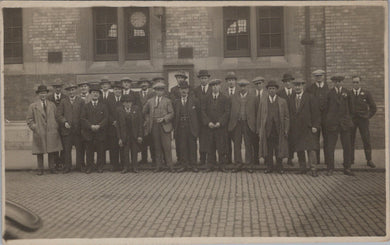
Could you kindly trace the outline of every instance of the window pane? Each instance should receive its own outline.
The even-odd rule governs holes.
[[[128,46],[128,50],[132,53],[143,53],[148,51],[148,39],[142,38],[134,38],[130,40],[129,39]]]
[[[14,43],[15,42],[22,42],[22,29],[20,28],[14,28],[13,31],[13,35],[12,35]]]
[[[269,33],[269,20],[267,19],[261,19],[259,23],[259,33]]]
[[[238,39],[238,49],[246,49],[250,48],[248,46],[248,36],[244,35],[246,36],[239,36]]]
[[[116,9],[110,9],[110,10],[106,12],[106,20],[107,22],[105,23],[115,23],[117,22]]]
[[[127,59],[145,59],[149,58],[149,8],[143,7],[132,7],[130,8],[126,8],[125,11],[126,15],[125,19],[125,23],[127,31],[126,43],[127,49]]]
[[[117,52],[117,41],[115,40],[108,40],[107,43],[107,53],[110,54],[116,54]]]
[[[262,18],[269,17],[270,15],[269,7],[259,7],[258,12],[259,17]]]
[[[96,38],[99,39],[105,39],[107,37],[107,33],[106,26],[105,24],[101,25],[97,25],[96,28]]]
[[[271,48],[281,48],[281,35],[279,34],[275,34],[277,35],[271,35],[270,38],[271,44]]]
[[[117,36],[117,25],[115,24],[111,24],[113,25],[109,25],[108,32],[108,37],[112,38],[116,38]]]
[[[13,33],[12,28],[5,28],[4,33],[4,41],[5,43],[10,42],[12,42]]]
[[[13,57],[22,57],[22,44],[20,43],[15,43],[17,44],[13,44]]]
[[[280,17],[282,14],[282,7],[271,7],[270,10],[271,17]]]
[[[260,35],[259,40],[259,44],[260,48],[270,48],[269,37],[268,35]]]
[[[106,54],[106,41],[104,40],[98,40],[97,43],[97,48],[96,50],[97,54],[101,55]]]
[[[106,23],[106,16],[103,11],[99,10],[101,11],[97,10],[96,13],[96,24],[102,24]]]
[[[236,50],[237,44],[237,42],[236,37],[229,37],[228,35],[226,42],[227,40],[227,50]]]
[[[240,19],[242,20],[238,20],[238,33],[246,33],[247,31],[247,20],[245,19]]]
[[[233,20],[228,20],[227,23],[227,32],[228,36],[230,34],[236,34],[237,32],[237,22]]]
[[[271,19],[270,22],[270,27],[271,31],[269,32],[274,33],[280,33],[281,31],[281,20],[279,19]]]
[[[145,37],[146,35],[144,30],[138,30],[134,29],[134,31],[133,36],[136,37]]]
[[[5,44],[4,47],[4,56],[7,57],[12,57],[12,44]]]

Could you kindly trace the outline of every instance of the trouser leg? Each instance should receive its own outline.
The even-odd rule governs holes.
[[[43,170],[44,168],[44,161],[43,154],[36,154],[37,158],[38,171],[39,170]]]
[[[162,166],[162,157],[163,157],[161,141],[160,136],[159,124],[153,123],[152,130],[152,135],[153,139],[156,163],[156,167],[159,168],[163,167]]]
[[[308,164],[310,169],[312,170],[316,170],[316,152],[312,150],[309,150],[307,151],[308,155]]]
[[[95,144],[97,148],[97,166],[99,170],[102,170],[105,164],[105,147],[103,143],[104,142],[96,142]]]
[[[353,126],[351,128],[351,132],[350,130],[351,134],[351,164],[354,164],[354,161],[355,157],[354,159],[355,149],[355,144],[356,134],[358,126],[358,119],[353,119]]]
[[[365,154],[366,160],[368,161],[372,160],[371,151],[370,133],[369,128],[369,119],[367,119],[363,118],[365,119],[360,119],[359,122],[358,126],[359,128],[359,132],[360,132],[363,143]]]
[[[237,168],[241,167],[242,161],[241,147],[242,143],[242,129],[240,121],[238,121],[235,128],[229,133],[232,135],[233,143],[234,158],[234,162]]]
[[[48,153],[48,158],[49,168],[52,170],[54,170],[56,166],[55,165],[56,163],[55,162],[57,154],[57,152],[50,152],[52,153]]]
[[[341,130],[340,134],[341,142],[343,149],[343,155],[344,169],[350,169],[351,163],[351,144],[350,142],[351,138],[350,134],[350,130]]]
[[[172,168],[173,166],[172,156],[171,143],[171,133],[166,133],[163,129],[161,125],[159,127],[161,139],[161,143],[163,151],[165,162],[169,168]]]
[[[297,153],[298,157],[298,161],[299,163],[300,169],[305,171],[306,169],[306,164],[305,151],[298,151]]]
[[[86,155],[86,165],[87,169],[91,170],[93,169],[94,155],[94,146],[92,140],[90,141],[86,141],[85,147]]]
[[[69,169],[70,171],[72,164],[72,152],[71,154],[72,148],[72,138],[74,138],[70,135],[67,135],[62,137],[63,149],[64,163],[63,161],[64,167],[64,169]]]
[[[130,145],[131,162],[131,166],[133,169],[137,169],[138,167],[138,157],[137,142],[136,144],[135,140],[132,140],[129,145]]]
[[[335,147],[336,145],[339,132],[339,130],[335,130],[333,131],[328,131],[327,139],[328,141],[328,147],[327,151],[328,157],[328,170],[333,170],[334,168],[334,157]]]
[[[124,170],[128,170],[130,165],[129,158],[129,148],[130,150],[129,142],[127,142],[121,147],[120,148],[120,156],[123,167]]]

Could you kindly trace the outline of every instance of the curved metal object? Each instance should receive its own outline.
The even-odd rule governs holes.
[[[27,208],[17,203],[10,201],[6,200],[5,203],[5,218],[10,221],[18,228],[27,231],[31,231],[29,232],[35,231],[41,227],[42,226],[42,222],[40,217]]]

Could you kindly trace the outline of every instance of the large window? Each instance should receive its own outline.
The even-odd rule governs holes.
[[[250,55],[250,40],[249,11],[249,7],[223,7],[224,27],[224,36],[225,40],[224,45],[225,57],[242,57]]]
[[[126,59],[149,59],[149,9],[144,7],[134,7],[130,8],[125,8],[125,17],[126,39]]]
[[[95,60],[118,60],[118,35],[117,12],[117,8],[99,7],[94,9],[94,40]]]
[[[283,55],[283,7],[257,7],[257,17],[258,21],[257,25],[258,37],[258,56],[266,56]]]
[[[23,63],[23,48],[22,43],[23,45],[22,20],[22,8],[3,8],[4,24],[4,63],[8,64],[12,64]]]

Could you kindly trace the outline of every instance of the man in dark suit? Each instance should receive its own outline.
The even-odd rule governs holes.
[[[256,101],[257,107],[263,98],[267,98],[268,94],[267,89],[264,88],[265,79],[261,76],[260,76],[253,78],[252,82],[255,86],[255,89],[254,94],[256,97],[257,103]],[[254,157],[254,163],[255,165],[259,165],[260,164],[259,159],[259,139],[258,134],[255,134],[253,143]]]
[[[293,81],[295,95],[290,98],[289,108],[290,114],[290,139],[291,137],[294,152],[297,152],[300,169],[299,174],[307,174],[305,152],[307,150],[309,167],[311,170],[311,175],[314,177],[318,177],[316,166],[316,154],[315,150],[319,149],[319,142],[315,134],[316,134],[320,127],[320,113],[317,101],[311,94],[304,91],[304,81]]]
[[[176,171],[178,172],[182,172],[187,170],[191,170],[198,173],[197,162],[197,138],[199,134],[199,121],[198,117],[199,105],[198,99],[194,96],[189,94],[189,86],[186,82],[179,83],[179,88],[181,95],[180,99],[176,99],[174,102],[174,113],[175,115],[173,124],[175,131],[175,138],[177,143],[176,147],[178,148],[180,158],[178,158],[178,161],[182,167]]]
[[[139,96],[142,108],[146,104],[149,99],[155,96],[155,92],[150,88],[151,86],[151,81],[145,78],[141,78],[138,82],[140,87],[141,87],[141,91],[139,91]],[[154,161],[153,143],[152,139],[150,135],[143,137],[143,141],[141,145],[141,154],[142,156],[141,163],[147,164],[148,154],[148,146],[151,157],[153,163]]]
[[[139,96],[137,92],[133,91],[131,89],[133,81],[128,77],[124,77],[121,79],[123,90],[122,94],[124,95],[128,95],[130,94],[136,98],[136,102],[135,103],[140,106],[141,104]]]
[[[358,128],[363,142],[364,149],[365,155],[367,162],[367,166],[374,168],[377,166],[372,162],[371,151],[370,135],[369,128],[369,119],[375,115],[377,109],[376,104],[373,99],[371,94],[368,90],[361,88],[360,84],[361,78],[358,76],[353,76],[352,81],[353,85],[352,96],[353,111],[352,116],[353,125],[351,133],[351,148],[352,155],[351,164],[354,164],[354,160],[355,140],[357,128]]]
[[[290,100],[294,95],[294,91],[292,88],[292,81],[296,79],[290,74],[289,73],[285,73],[282,78],[283,86],[277,93],[278,96],[286,100],[288,107],[290,107],[289,102],[290,104]],[[293,148],[292,141],[289,136],[288,141],[288,145],[289,153],[287,163],[288,165],[293,166],[293,164],[292,160],[294,157],[294,153]],[[290,131],[289,134],[290,136]]]
[[[202,123],[208,126],[208,136],[207,140],[209,149],[208,156],[208,164],[206,172],[212,171],[214,166],[217,164],[216,158],[216,150],[218,154],[219,169],[224,172],[227,172],[225,166],[227,162],[227,127],[230,111],[230,100],[224,95],[220,92],[220,88],[221,80],[217,79],[213,79],[209,84],[212,89],[212,93],[207,97],[202,105],[201,111],[202,111]]]
[[[334,76],[330,79],[334,82],[334,87],[329,92],[327,97],[326,118],[326,131],[328,134],[328,170],[327,175],[330,176],[333,174],[334,166],[334,152],[338,137],[340,135],[343,150],[344,168],[344,175],[354,176],[354,174],[351,170],[351,139],[350,130],[353,125],[351,116],[351,112],[353,109],[351,94],[346,88],[343,88],[341,83],[344,79],[344,76]]]
[[[229,120],[228,125],[228,131],[233,135],[234,149],[234,161],[236,165],[232,172],[237,172],[242,169],[246,169],[249,173],[253,173],[252,165],[254,160],[253,149],[254,145],[256,129],[256,120],[257,102],[257,98],[251,93],[249,93],[248,88],[249,83],[246,79],[242,79],[238,81],[239,93],[238,93],[231,97],[231,108]],[[242,139],[244,139],[245,147],[245,161],[243,161],[241,151]]]
[[[157,76],[152,79],[151,87],[155,86],[154,85],[154,84],[159,83],[163,83],[167,86],[164,89],[164,91],[163,96],[168,97],[169,97],[168,84],[164,77],[160,76]]]
[[[82,125],[81,133],[83,138],[86,143],[86,154],[87,168],[86,172],[87,174],[91,173],[94,160],[94,152],[97,151],[97,164],[98,172],[102,174],[105,160],[104,158],[105,152],[104,146],[104,142],[103,142],[106,138],[106,128],[108,121],[108,110],[105,104],[98,100],[101,92],[100,89],[100,85],[90,85],[91,101],[82,107],[81,116],[81,127]]]
[[[225,87],[221,90],[222,94],[229,98],[230,101],[232,97],[238,93],[236,87],[237,89],[237,77],[233,71],[229,71],[231,72],[228,72],[225,78],[226,83]],[[233,142],[233,134],[230,132],[228,132],[228,136],[227,140],[228,148],[227,158],[228,164],[232,164],[233,162],[233,146],[232,148]]]
[[[122,106],[121,100],[122,94],[122,86],[120,81],[116,81],[113,85],[114,92],[109,94],[106,103],[108,111],[108,117],[107,132],[106,145],[108,146],[110,162],[112,171],[118,171],[122,169],[123,165],[123,160],[119,161],[119,148],[117,134],[118,121],[117,114],[117,108]]]
[[[107,103],[109,95],[110,97],[112,93],[111,91],[110,93],[111,83],[110,81],[109,81],[107,76],[106,76],[101,79],[100,84],[102,93],[102,97],[101,95],[100,99],[103,103]]]
[[[50,95],[49,94],[47,100],[48,100],[54,103],[56,105],[57,109],[58,107],[63,99],[64,99],[68,96],[66,94],[62,93],[63,86],[63,82],[61,78],[56,78],[54,81],[53,85],[52,83],[53,91]],[[63,150],[57,153],[56,153],[55,157],[56,169],[59,170],[61,169],[61,165],[65,164],[64,163],[64,155]],[[60,130],[59,133],[61,133]]]
[[[121,157],[121,161],[123,161],[123,167],[122,173],[127,173],[132,166],[133,172],[138,173],[138,163],[137,158],[139,150],[139,146],[142,142],[143,132],[143,121],[142,114],[141,110],[139,106],[135,104],[136,98],[132,95],[124,95],[121,100],[124,105],[117,107],[118,123],[117,131],[117,135],[118,143],[120,147]],[[130,164],[129,156],[129,152],[131,152],[131,166]]]
[[[174,114],[172,103],[170,99],[163,96],[166,85],[163,83],[157,83],[153,85],[153,87],[157,95],[153,97],[143,106],[143,111],[145,118],[145,135],[151,134],[153,139],[155,155],[156,168],[154,172],[159,172],[162,170],[162,166],[163,158],[165,159],[165,162],[169,168],[170,172],[174,172],[173,164],[172,160],[171,141],[171,133],[173,129],[172,121]]]
[[[210,74],[209,74],[207,70],[200,70],[198,73],[197,77],[198,77],[200,81],[200,85],[194,89],[194,93],[198,100],[201,106],[207,96],[211,94],[212,90],[209,85]],[[207,159],[207,154],[208,150],[207,143],[207,138],[208,126],[203,124],[204,123],[198,122],[200,123],[199,134],[199,147],[200,163],[202,166],[206,165]],[[198,110],[199,114],[198,117],[200,121],[201,118],[201,110]]]
[[[181,97],[181,96],[179,88],[179,84],[185,82],[189,85],[188,77],[185,72],[186,71],[178,71],[175,75],[175,77],[177,81],[177,85],[171,88],[169,95],[171,101],[175,101],[177,99]],[[192,95],[193,92],[191,86],[189,89],[190,92],[188,92]]]
[[[326,123],[326,112],[327,94],[329,93],[329,89],[327,84],[324,80],[325,71],[321,70],[316,70],[312,73],[315,78],[315,83],[313,83],[307,87],[306,92],[311,93],[315,99],[317,99],[320,111],[320,121],[321,125],[320,130],[317,131],[316,135],[319,142],[320,142],[320,136],[322,133],[323,142],[323,146],[324,160],[326,165],[328,162],[327,155],[328,143],[325,121]],[[320,163],[320,150],[318,149],[316,152],[317,165]]]
[[[66,88],[68,92],[69,96],[61,100],[60,104],[57,109],[57,116],[59,120],[60,131],[62,138],[63,146],[64,164],[63,173],[68,173],[71,171],[72,163],[72,146],[74,145],[76,149],[76,170],[81,171],[85,170],[84,159],[83,160],[84,155],[82,149],[81,126],[80,119],[82,107],[84,106],[84,101],[78,96],[76,96],[78,86],[74,83],[70,83]]]

